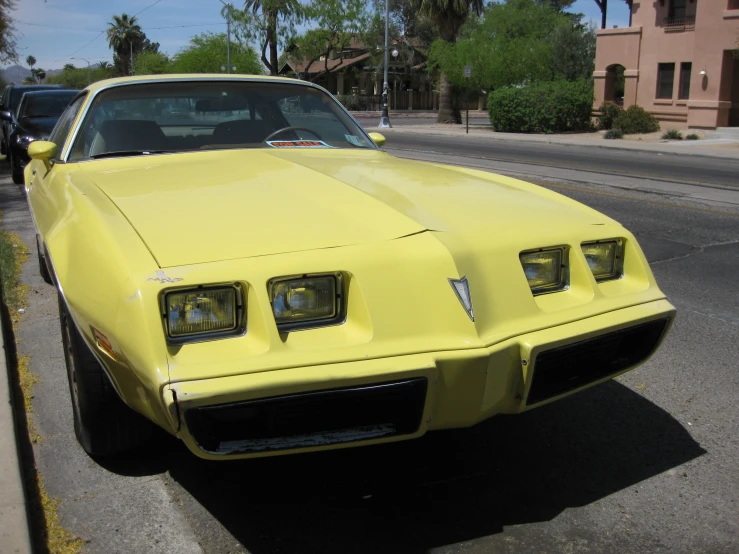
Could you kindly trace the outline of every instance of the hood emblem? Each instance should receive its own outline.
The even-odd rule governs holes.
[[[460,280],[448,278],[448,280],[454,291],[458,299],[465,309],[473,323],[474,321],[474,315],[468,281],[466,277],[462,277]]]
[[[157,270],[156,272],[157,278],[148,278],[146,282],[151,282],[151,281],[163,283],[173,283],[178,282],[184,280],[181,278],[171,278],[167,276],[162,270]]]

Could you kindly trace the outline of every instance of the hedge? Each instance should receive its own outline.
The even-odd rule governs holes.
[[[587,81],[568,82],[564,81],[553,81],[518,88],[512,87],[495,90],[489,94],[488,109],[492,126],[497,131],[527,133],[551,133],[581,131],[589,128],[593,101],[593,84]]]

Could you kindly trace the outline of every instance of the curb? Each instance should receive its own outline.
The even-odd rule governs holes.
[[[15,350],[13,346],[6,346],[5,338],[11,331],[6,329],[9,324],[9,314],[4,303],[0,298],[0,346],[2,350],[0,357],[0,490],[3,494],[0,498],[0,553],[29,554],[33,552],[29,527],[28,506],[20,462],[14,410],[19,408],[14,399],[11,372],[15,364]]]

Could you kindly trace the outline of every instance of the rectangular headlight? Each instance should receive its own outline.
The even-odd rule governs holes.
[[[340,323],[343,319],[342,292],[343,280],[340,273],[327,275],[321,275],[282,277],[271,280],[268,285],[269,296],[275,320],[280,330],[286,330],[303,327],[312,327]]]
[[[586,243],[581,244],[582,251],[591,270],[597,282],[621,278],[623,265],[623,240],[619,239],[604,240]]]
[[[567,288],[567,256],[568,250],[566,246],[560,246],[532,251],[522,252],[519,256],[526,278],[534,295],[559,291]]]
[[[218,335],[237,334],[243,331],[243,318],[244,314],[243,297],[240,286],[236,285],[227,286],[204,286],[193,289],[182,289],[165,292],[163,303],[165,324],[169,338],[182,340],[199,338],[213,338]]]

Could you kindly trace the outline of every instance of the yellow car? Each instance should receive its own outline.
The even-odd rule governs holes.
[[[515,179],[464,168],[397,159],[380,150],[384,137],[366,133],[327,91],[308,82],[255,76],[177,75],[115,79],[95,83],[76,96],[48,140],[31,142],[24,182],[38,233],[40,272],[57,287],[76,436],[90,455],[111,455],[142,443],[157,426],[181,438],[195,455],[215,460],[285,454],[412,439],[431,430],[471,426],[496,414],[526,411],[611,378],[648,360],[666,334],[676,312],[659,289],[634,236],[612,219],[561,195]]]

